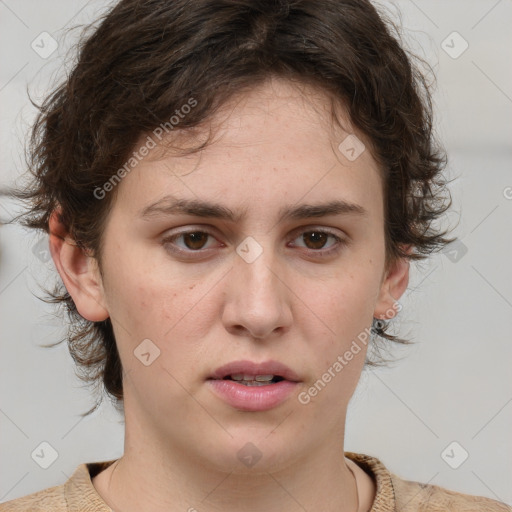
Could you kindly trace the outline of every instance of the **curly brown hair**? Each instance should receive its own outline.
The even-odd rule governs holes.
[[[68,77],[41,103],[27,149],[30,180],[14,194],[29,205],[21,217],[23,225],[48,232],[49,218],[56,209],[60,209],[60,219],[79,247],[90,252],[101,264],[103,227],[117,193],[115,188],[100,201],[95,192],[113,177],[130,155],[139,137],[168,121],[192,97],[196,103],[179,121],[179,130],[193,129],[209,118],[234,95],[252,88],[274,75],[317,87],[330,97],[332,118],[337,121],[335,103],[344,105],[354,126],[369,139],[374,157],[382,168],[384,179],[386,263],[401,257],[419,261],[453,240],[433,224],[453,203],[442,174],[447,159],[433,132],[431,87],[421,61],[403,49],[398,29],[367,0],[122,0],[93,24],[78,44],[78,57]],[[115,405],[123,406],[123,372],[110,319],[98,323],[83,319],[61,281],[46,299],[63,306],[69,317],[69,329],[65,338],[77,367],[79,377],[89,383],[102,384]],[[389,324],[374,321],[374,332],[382,339],[406,344],[411,342],[387,332]],[[415,248],[410,254],[405,251],[406,245]],[[200,151],[208,142],[189,151]],[[381,364],[367,359],[368,366]]]

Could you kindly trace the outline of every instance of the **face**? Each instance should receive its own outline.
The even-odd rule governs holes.
[[[95,301],[76,295],[77,307],[85,317],[111,316],[123,368],[127,438],[144,438],[148,450],[182,452],[207,465],[243,470],[242,455],[261,456],[260,468],[292,464],[310,453],[326,450],[343,439],[346,409],[362,371],[372,317],[385,318],[407,285],[408,264],[403,261],[385,269],[384,211],[381,173],[368,148],[354,159],[360,149],[351,138],[338,148],[349,134],[329,123],[328,100],[317,90],[305,88],[305,94],[286,81],[274,79],[233,101],[216,116],[216,140],[199,153],[185,157],[155,149],[122,180],[104,232],[103,278],[85,283]]]

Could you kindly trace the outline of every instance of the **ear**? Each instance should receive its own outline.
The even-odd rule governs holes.
[[[61,221],[61,208],[54,210],[49,220],[49,231],[50,235],[49,246],[52,258],[62,280],[73,300],[80,315],[87,320],[96,322],[105,320],[110,316],[104,304],[104,292],[101,277],[96,259],[84,252],[70,237],[65,227]]]
[[[384,320],[393,318],[398,312],[396,303],[406,290],[409,282],[409,275],[410,263],[408,259],[402,257],[393,262],[387,270],[384,275],[374,313],[373,317]],[[412,246],[407,246],[406,251],[409,255],[412,250]]]

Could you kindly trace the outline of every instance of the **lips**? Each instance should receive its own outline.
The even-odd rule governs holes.
[[[216,380],[226,379],[244,383],[249,382],[278,382],[284,380],[292,382],[300,382],[300,378],[295,372],[285,365],[276,361],[270,361],[259,363],[246,360],[242,360],[229,363],[215,370],[209,378]]]
[[[291,397],[300,380],[297,374],[284,364],[273,361],[261,363],[256,363],[249,361],[235,361],[218,368],[206,381],[212,393],[234,409],[250,412],[261,412],[275,408]]]

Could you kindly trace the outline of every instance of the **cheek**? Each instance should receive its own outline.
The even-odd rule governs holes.
[[[347,286],[344,291],[332,296],[330,301],[319,305],[325,314],[323,319],[329,329],[322,331],[326,334],[309,338],[315,341],[314,353],[317,355],[313,379],[306,392],[314,403],[324,411],[327,423],[336,422],[339,415],[346,407],[358,384],[364,364],[371,335],[372,307],[367,295]]]
[[[125,390],[135,394],[145,407],[158,411],[164,402],[163,397],[171,403],[177,404],[188,397],[180,383],[189,381],[192,373],[197,369],[204,350],[202,344],[206,338],[208,319],[212,317],[205,310],[205,304],[201,299],[205,292],[200,285],[191,289],[191,285],[173,281],[154,280],[138,275],[133,275],[121,282],[125,292],[121,296],[115,311],[120,321],[113,324],[120,357],[127,377]]]
[[[306,295],[313,311],[321,318],[331,334],[339,343],[355,336],[371,322],[376,300],[378,296],[380,278],[376,268],[371,264],[355,266],[351,271],[340,271],[328,281],[320,284],[313,293]]]
[[[118,269],[118,292],[113,311],[115,333],[124,367],[138,367],[138,362],[132,355],[142,341],[148,339],[154,343],[160,351],[158,362],[178,377],[193,365],[204,349],[203,344],[208,335],[215,315],[215,307],[214,294],[207,291],[212,287],[210,283],[197,284],[183,277],[179,273],[159,272],[149,273],[125,271]]]
[[[315,379],[321,379],[317,387],[322,389],[317,400],[329,402],[334,401],[342,401],[351,396],[359,380],[364,363],[371,335],[370,331],[376,297],[378,293],[380,278],[378,270],[367,258],[367,264],[352,268],[350,272],[340,272],[330,280],[321,284],[308,295],[308,304],[316,314],[311,317],[310,329],[307,334],[317,355]]]

